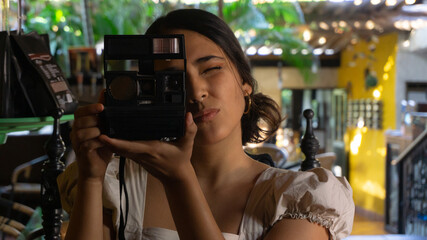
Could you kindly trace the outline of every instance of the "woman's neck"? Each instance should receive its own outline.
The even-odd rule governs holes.
[[[254,162],[251,158],[244,153],[241,142],[241,138],[238,134],[236,137],[230,137],[214,144],[198,145],[194,146],[191,160],[196,173],[201,184],[204,183],[211,185],[211,186],[221,184],[225,181],[228,181],[231,176],[235,177],[237,173],[241,171],[243,172],[252,166]]]

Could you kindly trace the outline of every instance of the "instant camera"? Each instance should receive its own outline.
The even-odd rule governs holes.
[[[104,40],[104,72],[106,81],[105,102],[105,108],[102,114],[103,124],[103,130],[108,137],[130,140],[171,140],[176,139],[184,135],[185,129],[185,79],[186,59],[183,35],[105,35]],[[182,64],[183,68],[158,68],[158,63],[166,63],[170,61],[178,61]]]

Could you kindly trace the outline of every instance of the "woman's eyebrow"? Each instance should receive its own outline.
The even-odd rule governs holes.
[[[194,62],[198,64],[206,62],[212,59],[217,59],[224,60],[224,58],[219,56],[211,55],[207,55],[209,56],[202,57],[195,60]]]

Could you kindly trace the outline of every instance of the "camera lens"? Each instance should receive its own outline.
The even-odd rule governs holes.
[[[137,94],[141,97],[151,97],[155,96],[155,80],[150,78],[145,78],[140,80],[139,81],[139,94]]]
[[[114,78],[109,86],[109,89],[111,94],[115,100],[124,101],[130,100],[136,96],[136,84],[134,80],[130,77],[125,75],[123,75]]]

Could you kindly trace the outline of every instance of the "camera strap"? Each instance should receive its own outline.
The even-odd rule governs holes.
[[[125,233],[124,235],[126,225],[127,223],[129,208],[129,202],[128,195],[124,178],[125,170],[125,166],[126,158],[122,156],[120,156],[119,169],[119,175],[120,195],[120,220],[119,231],[118,236],[119,240],[125,240]],[[122,192],[124,192],[125,198],[125,203],[126,207],[125,212],[125,217],[123,216],[122,201]]]

